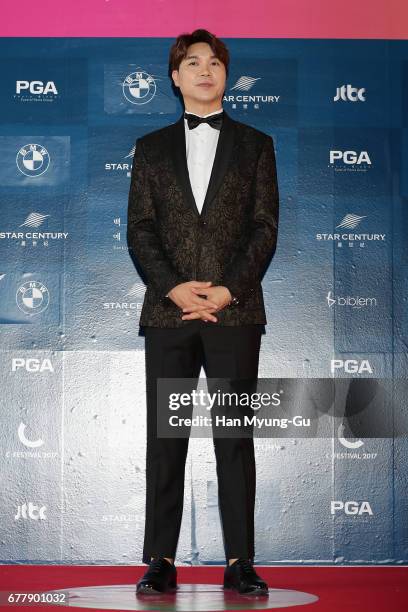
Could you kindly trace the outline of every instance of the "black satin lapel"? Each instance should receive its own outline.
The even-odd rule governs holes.
[[[231,155],[235,141],[235,125],[233,121],[224,110],[223,121],[218,140],[216,152],[207,190],[201,213],[201,217],[206,213],[209,206],[221,186],[225,174],[230,162]]]
[[[173,129],[168,140],[168,146],[169,154],[173,161],[175,170],[175,175],[188,202],[195,214],[199,215],[191,185],[188,169],[186,155],[185,127],[184,126],[184,113],[179,120],[173,125]]]
[[[176,177],[185,196],[194,213],[198,216],[202,216],[206,212],[209,205],[214,198],[220,187],[229,164],[236,136],[235,123],[224,110],[224,114],[223,121],[218,140],[216,152],[208,186],[201,214],[197,207],[191,185],[186,156],[186,149],[184,119],[184,113],[177,122],[173,124],[173,128],[168,137],[167,145],[169,154],[174,164]]]

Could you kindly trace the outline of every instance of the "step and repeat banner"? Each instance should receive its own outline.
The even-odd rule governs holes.
[[[145,287],[130,258],[126,240],[128,192],[136,138],[178,120],[183,110],[169,75],[168,52],[175,38],[22,38],[0,38],[0,372],[2,384],[0,420],[0,563],[140,563],[143,540],[145,491],[145,384],[144,339],[138,325]],[[317,40],[224,38],[232,57],[223,106],[231,116],[274,137],[280,194],[280,224],[277,251],[263,281],[268,323],[262,343],[259,377],[338,380],[338,399],[355,412],[368,408],[382,381],[403,384],[407,374],[408,334],[407,286],[408,185],[408,42],[395,40]],[[400,563],[408,561],[407,502],[408,445],[405,436],[355,437],[339,426],[329,438],[257,438],[256,562],[263,563]],[[191,438],[186,473],[185,504],[178,553],[179,563],[224,563],[212,439]],[[386,411],[392,420],[403,404],[390,400]]]

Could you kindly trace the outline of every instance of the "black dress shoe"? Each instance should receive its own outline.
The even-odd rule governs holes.
[[[171,563],[162,556],[151,561],[147,570],[140,580],[137,582],[136,589],[136,594],[154,594],[154,595],[168,592],[177,589],[177,571],[173,563]]]
[[[237,561],[226,567],[224,574],[224,589],[232,589],[238,591],[238,593],[248,595],[268,595],[269,593],[267,583],[262,580],[255,571],[251,562],[248,559],[240,558]]]

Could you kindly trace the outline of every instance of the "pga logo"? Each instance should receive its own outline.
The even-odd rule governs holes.
[[[342,502],[344,501],[331,500],[331,514],[334,515],[338,512],[342,512],[347,515],[360,515],[367,514],[371,516],[374,514],[372,510],[369,502],[367,501],[358,502],[354,501],[350,501]]]
[[[18,370],[23,369],[28,372],[33,373],[43,372],[45,371],[54,372],[54,368],[50,359],[43,359],[29,358],[27,359],[23,358],[12,358],[12,372],[16,372]]]
[[[367,151],[362,151],[359,153],[350,150],[346,151],[334,150],[330,150],[330,164],[334,164],[338,160],[342,160],[344,164],[349,165],[359,165],[365,163],[371,166],[371,161]]]
[[[41,81],[36,81],[16,80],[16,93],[19,94],[28,91],[34,95],[39,95],[43,94],[45,95],[51,93],[57,96],[58,92],[57,89],[53,81],[49,81],[45,84]]]
[[[361,360],[361,361],[350,359],[345,360],[339,359],[331,359],[331,374],[335,373],[335,371],[340,370],[346,373],[351,374],[362,374],[367,373],[372,374],[373,372],[372,368],[368,360]]]

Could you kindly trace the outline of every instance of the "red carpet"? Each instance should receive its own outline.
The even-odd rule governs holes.
[[[266,567],[256,566],[260,574],[268,581],[271,588],[293,589],[318,595],[319,601],[313,604],[292,608],[296,610],[312,609],[317,612],[408,612],[408,567],[297,567],[292,566]],[[24,592],[113,584],[135,584],[147,566],[33,566],[21,565],[19,566],[0,566],[0,590]],[[222,583],[223,567],[201,566],[199,567],[178,567],[178,583],[188,582],[205,583]],[[23,610],[27,612],[30,608],[13,606],[0,608],[4,610]],[[34,606],[38,612],[49,611],[51,606]],[[64,610],[60,605],[52,609]],[[80,611],[86,608],[69,608]]]

